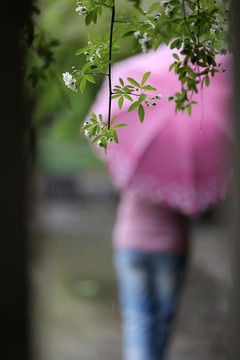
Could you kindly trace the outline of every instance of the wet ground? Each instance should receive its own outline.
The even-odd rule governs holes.
[[[119,313],[114,269],[112,263],[111,234],[117,201],[113,194],[106,175],[85,174],[75,184],[74,193],[62,195],[55,186],[55,178],[41,187],[41,195],[37,199],[34,213],[31,218],[31,241],[33,250],[32,263],[33,301],[33,325],[36,360],[121,360],[121,339]],[[190,263],[178,315],[177,322],[167,360],[229,360],[228,352],[230,267],[229,262],[230,255],[229,236],[227,228],[212,221],[195,222],[192,226],[192,247]]]

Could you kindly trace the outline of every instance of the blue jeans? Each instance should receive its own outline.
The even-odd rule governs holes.
[[[158,253],[149,253],[127,250],[115,250],[115,264],[117,273],[122,320],[123,342],[123,350],[124,360],[163,360],[165,355],[166,345],[168,344],[170,332],[173,323],[173,319],[176,309],[178,296],[182,281],[186,262],[186,256],[182,255],[174,255]]]

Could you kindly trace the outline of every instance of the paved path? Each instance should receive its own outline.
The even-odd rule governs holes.
[[[109,184],[104,175],[100,178],[88,176],[84,183],[84,196],[72,201],[40,198],[35,209],[36,220],[32,222],[32,237],[33,251],[32,274],[34,293],[33,326],[36,351],[35,360],[121,360],[119,311],[117,303],[117,295],[114,271],[111,260],[111,230],[113,225],[116,202],[109,191]],[[169,353],[169,360],[228,360],[228,296],[230,284],[229,267],[229,248],[227,231],[210,224],[206,225],[193,224],[192,255],[172,343]]]

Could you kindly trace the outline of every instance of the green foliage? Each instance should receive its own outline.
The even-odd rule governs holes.
[[[117,144],[119,143],[117,134],[116,129],[117,129],[128,125],[124,124],[119,124],[115,126],[113,126],[116,116],[113,117],[108,128],[107,124],[108,125],[106,121],[103,121],[103,118],[101,114],[97,115],[93,113],[91,113],[90,119],[89,121],[85,121],[81,129],[81,131],[85,131],[85,135],[89,138],[95,137],[94,138],[92,142],[93,143],[97,142],[97,147],[100,148],[104,148],[106,154],[107,150],[107,144],[113,142]]]
[[[23,33],[23,45],[30,50],[28,76],[33,86],[38,85],[34,90],[27,89],[36,103],[34,119],[34,123],[42,123],[53,137],[61,139],[68,134],[69,138],[78,136],[79,123],[83,120],[104,77],[110,75],[112,63],[127,56],[132,50],[147,52],[152,48],[156,51],[160,44],[164,43],[177,50],[173,55],[173,61],[169,70],[174,72],[181,83],[181,90],[167,99],[174,104],[176,111],[186,111],[191,115],[191,108],[196,102],[192,100],[193,93],[198,91],[199,87],[209,86],[215,73],[224,70],[215,60],[216,54],[230,51],[228,28],[228,1],[220,6],[220,1],[187,0],[149,1],[103,0],[105,1],[84,0],[76,4],[76,0],[50,0],[46,2],[41,2],[39,6],[43,16],[36,21],[39,9],[35,7],[29,8],[29,17]],[[156,90],[146,82],[151,73],[147,69],[140,83],[131,77],[127,81],[120,78],[118,84],[112,86],[110,101],[116,98],[120,109],[124,106],[127,101],[131,103],[129,107],[130,111],[137,111],[141,123],[145,116],[144,106],[155,105],[162,95],[152,96],[150,92]],[[113,118],[110,113],[105,127],[98,118],[100,133],[92,134],[92,139],[101,135],[103,140],[103,147],[107,149],[108,136],[112,137],[114,142],[118,142],[116,131],[118,124],[109,136],[109,132],[113,127],[110,123]],[[62,81],[57,74],[61,74],[66,67],[72,70],[66,77],[70,89],[81,93],[80,97],[62,86]],[[61,39],[61,45],[57,42],[55,38]],[[75,12],[76,6],[81,8]],[[76,56],[72,55],[73,48]],[[114,55],[113,60],[110,55]]]
[[[142,7],[139,1],[133,1],[133,8],[135,12],[132,18],[118,19],[115,13],[115,0],[98,1],[90,0],[78,1],[77,13],[85,16],[85,24],[97,23],[98,19],[103,13],[104,8],[111,12],[110,33],[98,40],[93,39],[89,34],[87,46],[77,51],[77,55],[85,54],[86,62],[81,70],[74,69],[71,75],[77,83],[77,88],[82,92],[85,87],[87,79],[86,74],[96,75],[100,74],[108,76],[110,81],[110,103],[113,99],[118,98],[118,108],[122,108],[125,99],[133,103],[128,108],[129,112],[138,109],[138,115],[141,122],[143,122],[145,114],[143,103],[148,106],[156,104],[155,100],[162,96],[152,97],[145,91],[157,91],[151,85],[145,83],[150,74],[149,70],[143,75],[141,84],[131,77],[126,78],[130,84],[124,84],[123,78],[119,78],[120,85],[114,85],[112,92],[111,79],[112,53],[121,50],[121,44],[113,39],[113,34],[120,34],[121,39],[133,38],[133,48],[137,51],[140,47],[143,52],[147,52],[153,47],[155,51],[161,43],[170,44],[170,49],[177,49],[178,53],[173,54],[174,61],[170,66],[169,71],[174,71],[181,84],[181,91],[170,96],[168,100],[175,104],[175,111],[186,111],[191,116],[191,107],[197,102],[192,100],[193,93],[197,93],[199,84],[209,86],[210,78],[217,72],[222,71],[221,64],[217,64],[215,60],[216,55],[230,50],[229,46],[226,41],[228,35],[227,8],[222,7],[213,0],[169,0],[148,4],[146,8]],[[109,112],[107,126],[109,132],[111,115]],[[106,151],[107,146],[105,140],[103,146]],[[133,97],[138,97],[134,102]],[[93,131],[90,136],[95,136]],[[75,84],[72,88],[75,92]]]
[[[150,76],[151,72],[146,72],[143,76],[141,82],[141,86],[137,81],[132,78],[128,77],[127,79],[130,84],[125,84],[122,78],[119,78],[120,85],[115,85],[112,94],[112,99],[119,98],[118,103],[119,109],[123,107],[124,99],[126,99],[132,102],[128,109],[128,113],[138,108],[138,113],[139,119],[142,123],[145,115],[145,111],[142,104],[145,102],[146,106],[156,105],[156,100],[161,99],[161,95],[153,96],[145,92],[148,91],[156,91],[155,87],[150,86],[150,84],[144,85],[149,76]],[[138,99],[134,102],[133,101],[133,97]]]

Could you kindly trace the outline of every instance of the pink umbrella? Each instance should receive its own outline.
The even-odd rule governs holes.
[[[231,83],[230,78],[231,62],[229,57],[220,57],[216,60],[222,63],[228,71],[215,74],[208,88],[204,88],[194,99],[198,101],[198,105],[193,105],[191,118],[186,114],[175,114],[174,104],[167,101],[167,95],[172,95],[181,88],[177,78],[173,71],[168,71],[170,65],[173,61],[172,52],[167,47],[161,46],[158,51],[134,56],[117,64],[113,68],[113,84],[117,84],[120,76],[124,81],[129,76],[140,82],[145,71],[151,71],[148,82],[157,89],[157,94],[162,94],[162,100],[155,106],[145,108],[146,115],[143,125],[139,122],[137,112],[127,112],[130,103],[124,104],[122,110],[118,109],[117,100],[113,100],[112,115],[117,115],[116,123],[125,123],[129,125],[118,130],[119,140],[119,145],[112,143],[108,146],[108,153],[105,159],[110,175],[117,190],[122,192],[130,188],[145,197],[164,204],[188,215],[193,216],[203,211],[225,197],[231,183],[232,173],[230,158],[230,151],[232,142],[231,129]],[[106,82],[99,93],[91,111],[101,114],[107,119],[107,110],[108,92]]]

